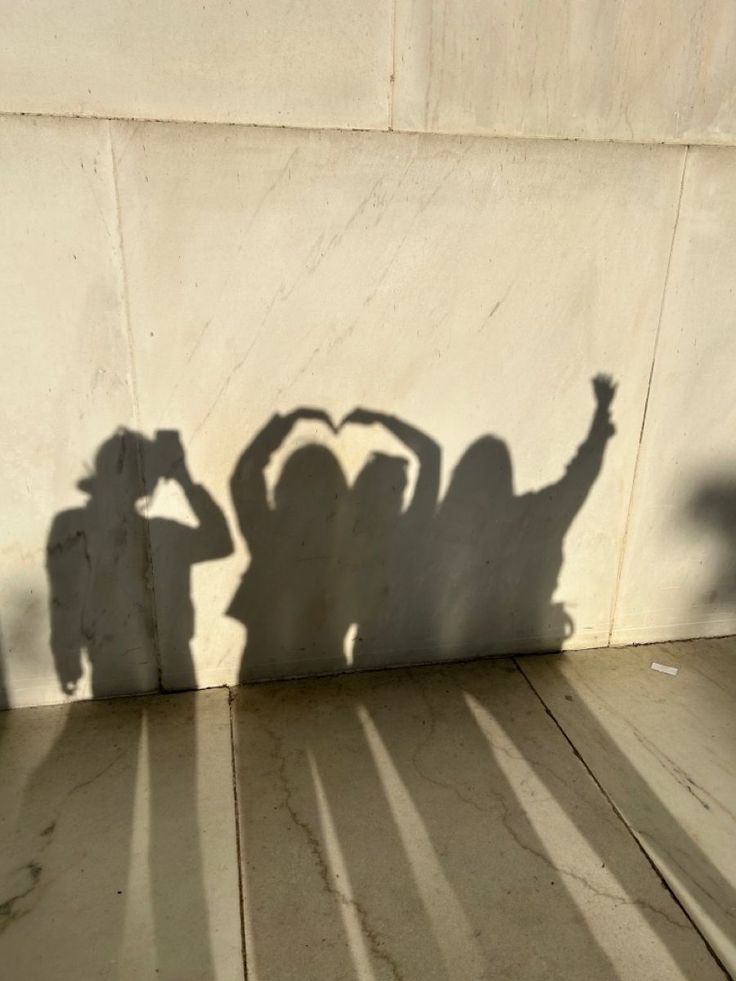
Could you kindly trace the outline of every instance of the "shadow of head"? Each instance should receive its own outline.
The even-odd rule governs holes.
[[[408,461],[404,457],[375,452],[370,457],[361,470],[353,485],[352,496],[354,508],[373,522],[382,524],[400,516],[403,509],[405,492],[408,484]]]
[[[122,427],[100,445],[95,456],[93,473],[78,481],[77,487],[94,499],[104,498],[108,502],[113,501],[122,507],[130,507],[148,494],[152,494],[160,480],[170,477],[185,457],[178,432],[161,430],[157,432],[153,440],[138,432]]]
[[[504,505],[511,502],[514,496],[512,462],[508,448],[504,441],[489,434],[478,439],[468,448],[454,468],[443,505],[465,515],[469,518],[479,511],[484,512],[490,507],[503,511]]]
[[[327,447],[317,444],[311,444],[295,450],[285,462],[274,491],[274,503],[276,512],[284,516],[291,515],[305,523],[332,517],[347,491],[347,482],[343,471],[336,457]]]
[[[134,503],[144,495],[145,491],[140,475],[138,445],[143,438],[139,434],[120,428],[98,448],[94,462],[94,472],[78,481],[77,487],[92,498],[106,496],[113,492],[116,500]]]

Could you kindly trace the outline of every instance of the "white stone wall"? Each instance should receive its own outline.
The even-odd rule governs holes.
[[[0,263],[3,493],[0,521],[0,631],[4,700],[14,706],[99,694],[84,656],[73,696],[64,694],[51,649],[47,548],[56,516],[89,500],[76,483],[100,470],[95,455],[119,426],[143,433],[178,430],[193,482],[204,486],[227,518],[234,545],[191,567],[192,671],[200,687],[236,681],[247,633],[226,611],[250,558],[230,497],[229,480],[240,453],[272,415],[307,405],[325,410],[337,424],[358,405],[395,415],[430,435],[442,449],[441,490],[468,446],[487,433],[506,442],[518,495],[558,482],[585,435],[594,409],[591,377],[608,372],[619,384],[611,412],[615,429],[600,472],[571,522],[553,598],[570,619],[564,646],[578,648],[736,632],[736,415],[731,378],[736,350],[736,13],[726,0],[671,5],[660,2],[459,3],[453,0],[254,2],[60,4],[7,0],[0,46]],[[186,620],[166,592],[173,559],[162,543],[168,517],[191,529],[198,522],[179,484],[171,480],[137,503],[143,514],[124,534],[146,537],[155,617]],[[302,421],[267,472],[271,494],[289,449],[315,440],[329,447],[353,481],[372,451],[402,452],[380,427],[351,424],[334,436],[323,423]],[[155,644],[122,650],[103,693],[186,686],[188,677],[162,663]],[[487,638],[486,653],[554,647],[554,632],[516,624],[512,633]],[[468,654],[452,632],[441,632],[433,658]],[[388,649],[371,664],[411,661],[405,651]],[[418,466],[409,453],[410,497]],[[145,459],[134,461],[143,488]]]

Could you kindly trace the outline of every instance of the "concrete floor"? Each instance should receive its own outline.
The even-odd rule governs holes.
[[[473,981],[481,979],[716,979],[736,973],[736,639],[459,664],[253,687],[13,711],[0,714],[0,974],[14,981],[154,978],[280,981]],[[676,677],[651,670],[652,660],[680,669]]]

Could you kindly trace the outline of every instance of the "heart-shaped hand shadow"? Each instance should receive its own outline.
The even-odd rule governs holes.
[[[364,409],[354,409],[344,417],[336,426],[327,412],[316,409],[300,410],[296,423],[265,469],[269,500],[273,503],[273,491],[286,461],[294,451],[306,445],[313,444],[324,446],[331,451],[344,471],[348,484],[352,485],[363,467],[374,454],[381,453],[389,456],[402,457],[407,461],[407,485],[404,497],[406,502],[412,498],[418,469],[418,463],[413,453],[398,439],[380,425],[379,415]]]

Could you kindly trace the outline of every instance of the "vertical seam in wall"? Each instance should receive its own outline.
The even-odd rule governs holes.
[[[236,755],[235,750],[235,728],[233,714],[233,705],[235,698],[235,692],[228,687],[228,704],[230,728],[231,763],[235,827],[236,855],[238,874],[238,889],[240,910],[241,952],[244,976],[247,981],[248,974],[245,929],[245,916],[242,855],[241,850],[239,804]]]
[[[394,97],[396,73],[396,34],[397,6],[398,0],[392,0],[391,23],[391,47],[389,89],[389,109],[388,130],[393,132],[394,126]]]
[[[612,636],[617,616],[623,567],[625,559],[633,504],[636,491],[642,446],[655,367],[666,299],[669,283],[671,267],[680,215],[690,146],[686,144],[682,165],[677,203],[664,279],[660,301],[657,325],[653,347],[648,381],[630,490],[626,513],[610,617],[608,640],[607,646],[611,646]]]
[[[129,300],[128,281],[124,245],[116,159],[113,145],[112,122],[108,119],[107,124],[113,184],[122,294],[122,316],[127,358],[127,374],[133,405],[133,414],[136,431],[141,429],[140,409]],[[159,692],[163,690],[161,661],[157,615],[157,608],[152,550],[148,517],[150,509],[150,496],[147,491],[143,458],[140,441],[135,439],[140,488],[143,492],[143,511],[146,518],[143,524],[150,589],[156,666]]]

